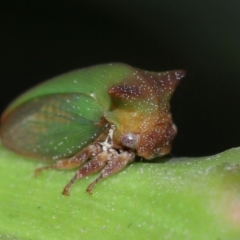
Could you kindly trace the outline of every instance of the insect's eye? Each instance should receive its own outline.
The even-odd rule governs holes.
[[[138,145],[139,135],[137,134],[131,133],[127,133],[123,135],[122,138],[122,144],[127,147],[132,149],[136,149]]]

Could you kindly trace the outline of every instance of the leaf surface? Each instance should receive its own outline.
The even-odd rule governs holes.
[[[0,174],[1,178],[0,185],[0,239],[96,239],[100,236],[104,239],[200,239],[240,239],[240,171],[239,167],[240,161],[240,149],[232,149],[215,156],[195,159],[191,158],[175,158],[165,163],[134,163],[125,170],[99,183],[91,196],[85,192],[86,186],[97,176],[93,176],[78,181],[74,186],[69,197],[61,195],[62,188],[73,175],[73,171],[62,171],[50,170],[43,173],[37,178],[33,178],[33,170],[41,165],[35,161],[29,161],[0,147]]]

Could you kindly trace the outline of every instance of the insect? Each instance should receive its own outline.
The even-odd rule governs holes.
[[[94,186],[102,179],[114,174],[123,169],[138,156],[148,160],[170,153],[172,142],[178,130],[172,120],[169,103],[171,96],[181,79],[185,74],[185,70],[176,70],[158,73],[137,69],[125,64],[117,63],[99,65],[74,71],[61,75],[43,83],[23,94],[10,104],[1,117],[1,127],[0,134],[3,145],[12,151],[28,157],[53,161],[50,165],[35,170],[36,175],[46,169],[67,169],[78,168],[75,175],[65,187],[62,193],[68,195],[71,186],[76,180],[97,172],[101,173],[85,190],[91,194]]]

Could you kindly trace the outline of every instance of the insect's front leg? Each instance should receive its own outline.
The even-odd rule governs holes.
[[[62,194],[65,195],[69,195],[69,191],[73,183],[80,178],[82,178],[90,175],[94,173],[98,172],[105,167],[111,159],[114,159],[118,154],[119,153],[115,150],[113,149],[109,149],[105,151],[103,151],[97,155],[92,159],[88,162],[83,165],[76,173],[72,179],[70,181],[65,187],[63,190]]]
[[[134,160],[135,156],[136,155],[132,152],[129,152],[125,151],[119,154],[109,161],[108,161],[106,165],[101,172],[98,178],[97,178],[90,184],[86,190],[88,193],[92,194],[92,190],[95,185],[102,179],[110,176],[120,171],[125,168],[127,164]]]

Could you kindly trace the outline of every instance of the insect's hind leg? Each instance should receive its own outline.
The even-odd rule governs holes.
[[[91,145],[90,145],[84,149],[80,152],[73,156],[67,159],[65,159],[57,160],[54,164],[38,168],[35,171],[35,176],[38,176],[43,170],[50,169],[72,169],[80,166],[84,163],[90,158],[97,155],[98,154],[102,151],[102,147],[100,144],[96,143],[95,143]]]

